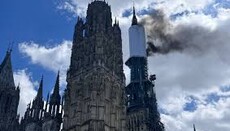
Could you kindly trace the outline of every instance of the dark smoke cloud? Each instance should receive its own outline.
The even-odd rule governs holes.
[[[187,25],[177,25],[175,28],[165,16],[163,12],[159,10],[156,10],[145,17],[141,20],[141,24],[145,26],[147,33],[147,41],[148,39],[147,46],[148,44],[147,50],[147,54],[150,56],[156,53],[163,54],[167,54],[173,52],[177,52],[193,54],[199,55],[207,52],[213,49],[219,48],[219,46],[226,45],[230,38],[230,34],[229,30],[225,32],[226,27],[230,25],[222,25],[213,30],[197,25],[193,24]]]

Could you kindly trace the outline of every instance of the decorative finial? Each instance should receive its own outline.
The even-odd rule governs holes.
[[[132,25],[137,25],[138,23],[136,16],[136,13],[134,3],[133,5],[133,14]]]

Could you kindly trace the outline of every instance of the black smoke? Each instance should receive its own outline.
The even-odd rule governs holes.
[[[204,27],[206,26],[202,26],[195,24],[182,24],[175,26],[173,26],[170,22],[170,20],[166,18],[163,12],[159,10],[154,11],[143,18],[142,19],[140,23],[145,26],[147,34],[147,52],[148,56],[154,55],[156,53],[163,54],[167,54],[173,52],[177,52],[195,54],[201,54],[216,48],[218,46],[227,44],[227,41],[229,41],[230,35],[229,31],[226,33],[223,32],[224,29],[220,26],[215,29],[209,29]]]

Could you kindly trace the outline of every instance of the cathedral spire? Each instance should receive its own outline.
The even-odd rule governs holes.
[[[57,116],[60,110],[61,98],[59,91],[60,90],[59,81],[60,73],[58,70],[58,73],[55,84],[52,95],[51,96],[49,104],[50,108],[49,106],[49,113],[53,116]]]
[[[42,76],[39,87],[38,92],[36,98],[37,99],[42,99],[43,93],[43,74]]]
[[[11,55],[12,49],[8,49],[10,50],[7,50],[6,55],[3,61],[0,66],[0,85],[9,86],[11,87],[9,88],[15,88],[14,80],[13,76],[13,72],[11,59]],[[6,80],[8,81],[5,81]]]
[[[138,23],[136,15],[135,7],[133,5],[133,12],[132,25],[137,25]]]
[[[43,98],[43,76],[42,76],[39,86],[39,88],[36,96],[34,100],[33,99],[33,104],[31,109],[34,114],[33,119],[36,120],[36,121],[41,119],[42,117],[41,115],[43,114],[41,113],[43,110],[44,103]]]
[[[60,71],[58,71],[58,75],[57,76],[55,85],[53,93],[53,95],[57,95],[55,96],[59,95],[59,91],[60,89],[59,85],[60,81],[59,78],[60,80]]]
[[[58,70],[58,72],[55,84],[52,95],[51,94],[50,103],[51,105],[55,104],[53,105],[59,105],[60,103],[60,101],[61,97],[59,91],[60,93],[60,79],[59,81],[60,77],[60,73]]]
[[[18,123],[18,118],[17,113],[19,101],[19,97],[20,91],[19,87],[16,87],[14,81],[12,65],[11,58],[12,48],[9,48],[6,52],[5,58],[4,59],[2,63],[0,63],[0,120],[1,118],[0,126],[0,130],[9,131],[15,130],[16,126]]]

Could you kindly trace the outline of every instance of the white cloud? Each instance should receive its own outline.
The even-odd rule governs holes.
[[[218,101],[213,103],[209,102],[208,101],[204,102],[207,97],[207,94],[212,92],[207,91],[206,94],[199,93],[200,97],[197,101],[201,101],[203,102],[198,102],[197,107],[197,108],[194,112],[182,111],[172,115],[170,114],[163,114],[161,115],[166,128],[169,131],[175,131],[192,130],[192,123],[196,124],[197,128],[197,130],[202,131],[218,131],[216,130],[223,131],[228,131],[230,127],[229,124],[230,113],[229,108],[230,97],[221,97]],[[186,102],[185,98],[181,98],[182,103],[186,104]],[[218,92],[222,92],[219,89]],[[170,100],[173,101],[173,100],[174,99]],[[230,92],[225,92],[228,93]]]
[[[60,70],[60,82],[61,86],[64,86],[66,83],[66,72],[69,67],[70,61],[71,52],[72,42],[70,41],[64,41],[60,44],[56,44],[56,46],[50,46],[52,47],[44,46],[40,46],[42,45],[37,43],[31,42],[24,42],[19,44],[19,51],[24,54],[32,60],[30,61],[34,64],[37,64],[56,73],[57,73],[58,70]]]
[[[19,104],[18,111],[21,117],[22,116],[23,116],[27,107],[28,104],[34,99],[36,95],[36,91],[34,87],[35,87],[36,83],[37,82],[33,82],[31,78],[32,75],[29,73],[28,73],[26,69],[22,69],[24,70],[17,70],[14,74],[15,84],[20,83],[20,100]]]

